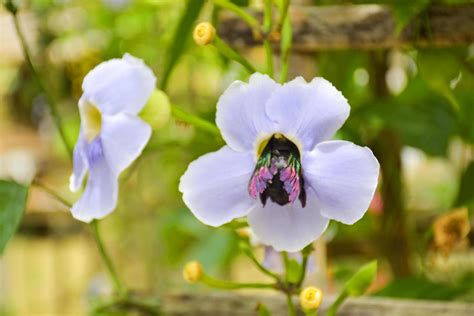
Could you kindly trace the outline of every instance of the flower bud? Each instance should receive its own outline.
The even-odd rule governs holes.
[[[193,35],[194,40],[198,45],[203,46],[207,45],[212,42],[216,34],[216,31],[214,27],[210,23],[206,22],[202,22],[197,25],[194,30]]]
[[[149,99],[146,104],[142,110],[139,114],[140,117],[151,126],[153,130],[157,129],[164,126],[169,120],[171,116],[171,107],[169,99],[167,95],[163,91],[156,89],[152,93]]]
[[[202,265],[197,261],[192,261],[188,263],[184,266],[183,273],[183,277],[188,283],[193,284],[197,282],[202,278],[203,272]]]
[[[303,289],[300,294],[300,304],[303,310],[306,311],[314,311],[318,309],[322,301],[323,294],[321,290],[319,288],[313,287],[308,287],[304,289]]]

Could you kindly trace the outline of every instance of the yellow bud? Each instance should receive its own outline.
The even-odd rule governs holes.
[[[183,278],[189,283],[193,284],[197,282],[202,278],[203,272],[202,265],[197,261],[192,261],[188,263],[184,266],[183,273]]]
[[[236,231],[237,235],[242,238],[248,239],[250,238],[252,233],[250,228],[248,227],[237,228]]]
[[[169,99],[167,95],[163,91],[156,89],[152,93],[149,99],[146,104],[142,110],[139,114],[140,117],[151,126],[153,130],[157,129],[164,126],[169,120],[171,116],[171,107]]]
[[[194,40],[198,45],[203,46],[207,45],[212,42],[215,36],[216,32],[215,28],[210,23],[206,22],[202,22],[197,25],[194,30],[193,35]]]
[[[319,288],[313,287],[306,287],[300,294],[300,304],[303,310],[306,311],[314,311],[318,309],[322,301],[323,294],[321,290]]]

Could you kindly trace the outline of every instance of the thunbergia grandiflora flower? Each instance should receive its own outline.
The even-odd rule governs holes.
[[[126,53],[122,59],[114,59],[101,63],[88,73],[83,82],[83,94],[79,101],[79,109],[81,120],[81,127],[79,136],[75,147],[73,160],[74,168],[70,181],[70,190],[75,191],[80,189],[87,171],[89,175],[85,189],[81,197],[72,207],[72,213],[75,219],[87,222],[102,218],[110,213],[116,208],[118,196],[118,178],[121,172],[125,169],[140,155],[151,135],[151,127],[137,116],[142,109],[155,88],[156,79],[153,73],[142,61]]]
[[[198,219],[211,226],[219,226],[239,217],[248,216],[249,225],[262,243],[273,246],[278,251],[298,251],[319,237],[332,219],[348,224],[353,224],[363,216],[368,207],[376,189],[379,170],[379,164],[369,148],[361,147],[346,141],[328,141],[343,124],[348,117],[350,109],[348,102],[332,84],[323,78],[316,78],[308,83],[301,77],[282,85],[275,82],[268,76],[257,73],[251,76],[248,83],[235,81],[218,100],[216,122],[227,144],[218,151],[204,155],[191,163],[180,181],[179,189],[183,194],[184,202]]]

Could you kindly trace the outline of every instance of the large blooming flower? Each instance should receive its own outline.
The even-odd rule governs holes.
[[[239,217],[248,216],[248,222],[260,241],[280,251],[298,251],[321,235],[331,219],[351,225],[363,216],[369,205],[377,185],[379,165],[371,150],[346,141],[328,141],[347,119],[350,109],[346,99],[331,83],[322,78],[316,78],[308,83],[300,77],[283,85],[276,83],[268,76],[257,73],[251,76],[248,84],[240,81],[234,82],[219,99],[217,106],[216,122],[227,145],[215,152],[207,154],[192,162],[181,179],[179,188],[183,195],[184,202],[198,219],[211,226],[219,226]]]
[[[81,130],[75,147],[73,160],[74,168],[70,183],[71,190],[76,191],[80,189],[87,171],[89,173],[86,187],[82,195],[72,208],[72,213],[75,218],[86,222],[104,217],[116,208],[118,196],[118,178],[121,172],[125,169],[139,156],[151,136],[151,127],[140,119],[137,115],[144,106],[155,88],[156,79],[152,72],[141,60],[129,55],[125,54],[122,59],[114,59],[101,63],[88,73],[83,82],[83,94],[79,101],[79,108],[81,119]]]

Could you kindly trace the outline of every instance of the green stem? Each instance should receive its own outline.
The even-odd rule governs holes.
[[[281,252],[281,254],[285,269],[285,279],[288,284],[288,282],[289,262],[289,258],[287,252]]]
[[[215,6],[216,5],[229,10],[233,12],[241,18],[250,26],[256,31],[259,32],[260,30],[260,26],[258,20],[251,15],[243,9],[242,8],[227,0],[212,0]]]
[[[270,32],[272,25],[272,0],[264,0],[264,19],[263,30],[265,33],[266,35],[269,31]]]
[[[283,25],[281,41],[281,63],[280,82],[282,83],[286,82],[288,76],[289,62],[290,52],[292,44],[292,28],[290,18],[291,17],[287,16],[283,22]]]
[[[299,289],[304,281],[306,273],[309,256],[309,253],[302,251],[302,256],[301,273],[299,278],[296,284]]]
[[[272,48],[271,43],[268,38],[268,35],[271,29],[272,25],[272,0],[264,0],[264,21],[263,25],[264,39],[263,44],[265,49],[266,57],[266,72],[269,76],[273,78],[274,74],[273,59],[273,52]]]
[[[47,193],[54,197],[54,198],[65,206],[69,208],[73,207],[72,206],[72,204],[55,191],[44,185],[36,180],[34,180],[32,184],[34,186],[36,186]]]
[[[220,132],[218,128],[212,123],[197,116],[188,113],[175,105],[171,105],[171,112],[173,117],[178,120],[192,125],[203,130],[220,137]]]
[[[98,225],[98,220],[93,220],[90,224],[93,232],[94,238],[96,242],[99,252],[104,263],[114,284],[116,292],[118,293],[120,297],[124,297],[126,295],[127,291],[120,279],[112,262],[105,248],[99,232]]]
[[[272,79],[274,75],[273,58],[273,53],[271,44],[269,40],[264,40],[263,43],[265,49],[266,57],[266,72]]]
[[[276,29],[277,32],[281,30],[288,14],[289,4],[290,4],[290,0],[282,0],[282,4],[280,8],[280,14],[278,23]]]
[[[326,316],[335,316],[339,308],[348,296],[348,295],[347,291],[343,290],[343,292],[341,292],[337,298],[333,303],[328,310],[326,314]]]
[[[254,255],[253,251],[249,248],[244,248],[243,251],[251,260],[261,272],[273,278],[278,282],[280,282],[280,280],[279,276],[274,273],[263,266],[257,259]]]
[[[47,103],[51,112],[53,119],[58,130],[63,143],[70,157],[72,158],[72,148],[70,147],[66,137],[66,134],[62,124],[57,105],[54,99],[45,87],[32,61],[28,46],[25,38],[23,33],[20,28],[19,21],[17,15],[16,7],[10,8],[7,5],[7,9],[11,12],[16,32],[21,44],[23,54],[33,75],[34,79],[39,87],[47,97]],[[11,2],[7,2],[12,6]]]
[[[255,73],[256,71],[255,67],[248,62],[242,55],[235,50],[233,49],[218,36],[216,35],[213,41],[214,46],[225,56],[231,60],[233,60],[239,63],[246,68],[249,73]]]
[[[293,302],[291,293],[286,293],[287,302],[288,308],[288,315],[291,316],[295,316],[297,315],[295,306]]]
[[[203,274],[200,281],[208,286],[215,288],[226,289],[230,290],[237,289],[246,289],[250,288],[259,289],[276,289],[277,285],[273,283],[238,283],[227,281],[219,280],[211,277],[205,274]]]

